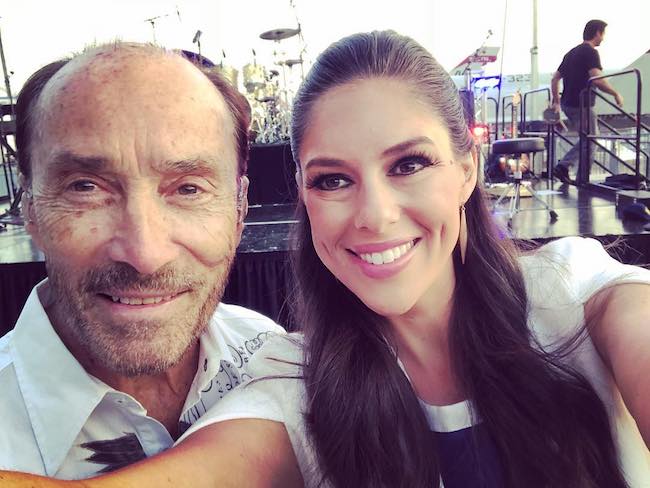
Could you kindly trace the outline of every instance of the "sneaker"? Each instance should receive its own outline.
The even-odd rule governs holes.
[[[554,177],[563,183],[570,184],[574,184],[574,182],[569,176],[569,172],[567,166],[557,164],[554,168]]]

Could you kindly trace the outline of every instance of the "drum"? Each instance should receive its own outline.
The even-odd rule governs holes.
[[[238,82],[238,70],[230,66],[224,65],[216,65],[213,69],[222,75],[235,89],[239,89]]]
[[[263,85],[256,88],[253,92],[253,96],[257,101],[262,102],[269,102],[277,100],[277,96],[278,90],[277,84],[272,82],[268,82]]]
[[[244,86],[247,92],[252,93],[258,88],[263,87],[266,82],[266,71],[264,67],[260,65],[256,64],[248,64],[243,67],[243,74]]]

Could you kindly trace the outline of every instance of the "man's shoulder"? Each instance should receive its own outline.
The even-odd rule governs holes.
[[[598,56],[598,51],[592,46],[588,43],[582,43],[572,49],[576,56],[594,56],[594,55]]]
[[[235,305],[220,303],[212,317],[211,324],[213,328],[218,330],[217,333],[227,339],[242,339],[247,340],[262,334],[276,333],[285,334],[284,328],[271,319],[256,311],[243,307]]]
[[[251,309],[236,305],[221,303],[220,302],[212,318],[227,325],[238,326],[242,325],[249,326],[254,328],[271,329],[284,332],[283,328],[270,318],[258,312]]]
[[[565,57],[566,58],[570,59],[574,57],[583,55],[585,52],[589,52],[595,49],[586,43],[580,43],[572,48],[566,52]]]
[[[44,474],[40,452],[35,438],[30,420],[17,378],[11,348],[12,333],[10,332],[0,339],[0,392],[0,432],[4,433],[0,437],[0,469],[7,469]]]
[[[13,334],[14,333],[10,331],[0,338],[0,376],[3,371],[11,366],[13,359],[11,352],[11,345]]]

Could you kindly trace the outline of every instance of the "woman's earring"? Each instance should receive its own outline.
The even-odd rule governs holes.
[[[459,242],[461,257],[461,263],[465,264],[466,257],[467,243],[468,236],[466,215],[465,210],[465,206],[463,203],[460,208],[460,221]]]

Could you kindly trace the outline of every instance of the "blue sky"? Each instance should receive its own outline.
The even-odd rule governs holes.
[[[271,67],[274,60],[298,57],[301,46],[297,37],[278,43],[259,39],[260,33],[271,29],[296,26],[295,12],[301,21],[306,47],[306,60],[312,59],[331,42],[352,32],[390,28],[413,37],[430,50],[446,68],[450,69],[482,43],[490,29],[493,33],[487,44],[500,46],[505,32],[505,48],[503,54],[504,73],[524,73],[530,70],[530,50],[532,39],[532,0],[507,0],[506,30],[503,29],[506,0],[391,0],[293,0],[293,10],[289,0],[60,0],[54,1],[20,0],[3,0],[0,10],[0,25],[8,68],[15,73],[11,76],[12,90],[16,93],[30,73],[50,61],[78,50],[88,43],[109,41],[115,38],[140,41],[152,41],[153,30],[146,18],[163,16],[155,22],[156,41],[167,46],[195,50],[192,41],[195,31],[201,29],[202,53],[218,63],[226,53],[225,63],[239,68],[252,61],[252,51],[256,50],[258,63]],[[539,66],[541,72],[554,71],[566,50],[580,42],[583,24],[591,18],[601,18],[609,23],[606,39],[599,51],[606,70],[624,67],[650,48],[650,29],[645,25],[650,17],[650,0],[539,0]],[[498,63],[490,69],[498,71]]]

